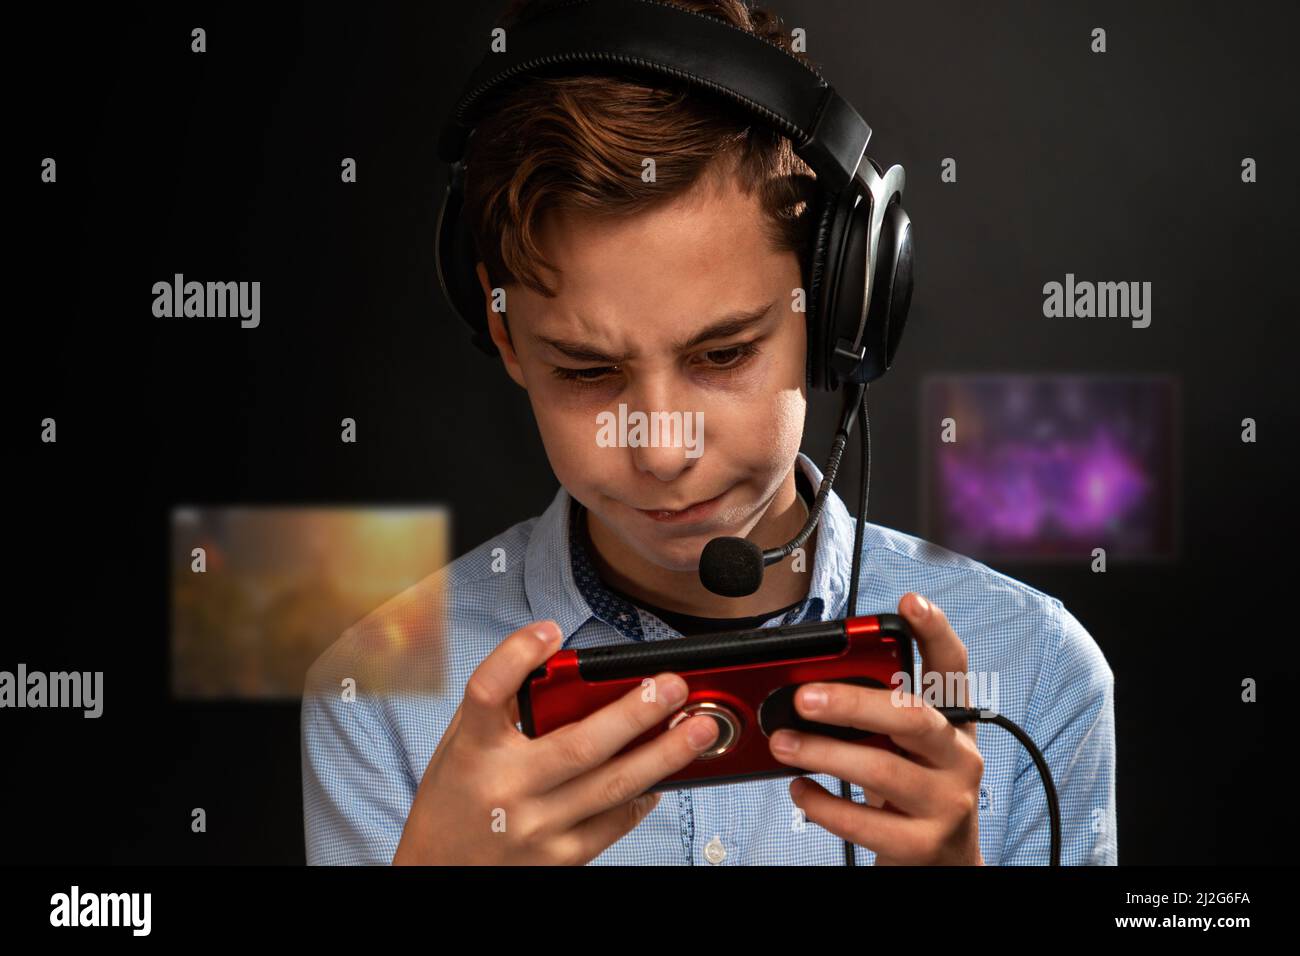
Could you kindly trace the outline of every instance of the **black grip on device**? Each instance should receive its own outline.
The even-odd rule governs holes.
[[[819,621],[776,628],[759,628],[697,635],[654,642],[580,649],[577,654],[579,674],[586,680],[606,680],[643,676],[659,670],[697,670],[734,664],[767,662],[799,657],[839,653],[847,644],[842,621]]]
[[[694,670],[738,664],[776,661],[842,652],[847,642],[844,619],[829,621],[818,621],[773,628],[758,628],[713,633],[653,642],[579,649],[577,653],[579,673],[585,680],[606,680],[645,676],[657,670]],[[901,641],[911,638],[907,624],[898,614],[877,614],[880,635],[895,637]],[[909,646],[904,657],[911,665]]]

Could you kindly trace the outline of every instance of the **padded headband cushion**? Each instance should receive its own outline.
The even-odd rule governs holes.
[[[507,83],[532,72],[590,73],[602,70],[639,73],[661,83],[665,81],[722,97],[791,138],[797,154],[815,170],[819,179],[837,189],[851,179],[870,139],[870,127],[813,69],[778,46],[719,19],[652,0],[572,0],[509,29],[504,51],[487,54],[466,84],[439,138],[439,156],[448,163],[462,159],[469,135],[491,94]]]

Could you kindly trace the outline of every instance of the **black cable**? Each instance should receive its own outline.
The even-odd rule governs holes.
[[[1012,733],[1028,750],[1037,767],[1045,789],[1048,806],[1051,836],[1050,865],[1060,867],[1061,826],[1058,797],[1050,770],[1043,756],[1028,734],[1011,720],[1000,714],[985,715],[979,708],[939,707],[939,711],[953,724],[979,721],[997,724]]]
[[[855,530],[853,560],[846,613],[846,617],[856,616],[861,557],[869,492],[870,474],[870,443],[869,418],[866,398],[869,384],[864,384],[859,394],[860,411],[862,422],[860,446],[860,492],[858,514]]]
[[[845,618],[857,616],[857,597],[860,574],[861,556],[869,492],[870,472],[870,447],[869,418],[866,398],[869,382],[861,386],[859,397],[862,425],[860,444],[860,495],[854,541],[852,568]],[[856,866],[854,845],[849,840],[844,840],[845,866]],[[853,803],[849,782],[840,779],[840,791],[842,797]]]
[[[1000,714],[985,716],[979,708],[939,707],[939,711],[954,725],[973,721],[993,723],[1003,727],[1013,734],[1028,750],[1036,765],[1045,788],[1048,806],[1051,835],[1050,866],[1060,866],[1061,823],[1058,798],[1050,770],[1041,753],[1028,734],[1011,720]],[[845,618],[857,616],[857,595],[860,573],[860,565],[869,493],[870,471],[870,446],[869,417],[866,398],[868,385],[864,383],[859,394],[862,423],[860,499],[855,534],[851,578]],[[849,840],[843,840],[846,867],[856,865],[854,845]],[[849,782],[840,779],[841,796],[853,802]]]

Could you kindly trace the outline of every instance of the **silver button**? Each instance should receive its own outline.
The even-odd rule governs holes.
[[[717,864],[726,858],[726,851],[719,837],[715,835],[706,845],[703,852],[705,857],[710,864]]]
[[[687,705],[673,717],[669,724],[669,730],[690,716],[703,715],[711,716],[718,725],[718,735],[709,747],[697,755],[696,759],[711,759],[729,751],[741,733],[739,719],[730,708],[712,701],[698,701]]]

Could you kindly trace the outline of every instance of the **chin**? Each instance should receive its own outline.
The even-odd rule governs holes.
[[[665,544],[662,550],[662,559],[658,562],[664,567],[673,571],[694,573],[698,571],[701,552],[708,541],[717,536],[713,534],[700,534],[689,537],[676,539]]]
[[[617,499],[595,495],[610,502],[612,514],[592,512],[628,546],[648,561],[666,569],[680,571],[696,571],[702,549],[711,539],[728,536],[746,537],[757,523],[757,517],[746,513],[743,507],[729,502],[728,510],[706,522],[687,526],[657,523]]]
[[[624,523],[613,524],[602,517],[608,526],[614,529],[619,538],[645,561],[669,571],[688,573],[698,572],[700,554],[708,541],[717,536],[725,536],[728,532],[724,530],[713,531],[707,529],[689,534],[656,535],[643,529],[637,530]]]

